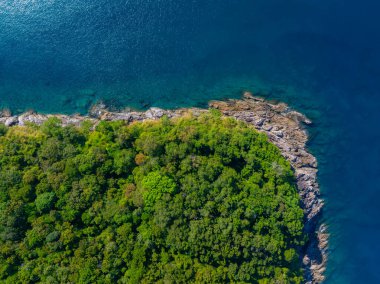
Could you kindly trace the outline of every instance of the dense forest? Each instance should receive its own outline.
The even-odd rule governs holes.
[[[0,283],[272,283],[302,283],[302,274],[298,251],[305,241],[303,231],[303,217],[291,167],[275,146],[268,142],[267,138],[242,122],[223,117],[215,110],[197,117],[190,114],[181,118],[125,124],[125,122],[101,122],[95,127],[88,121],[80,127],[62,127],[58,119],[49,119],[43,126],[30,125],[7,128],[0,125]]]

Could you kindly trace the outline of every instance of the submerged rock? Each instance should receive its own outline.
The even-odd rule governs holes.
[[[92,89],[88,88],[89,89],[83,89],[79,90],[79,94],[82,95],[86,96],[90,96],[92,97],[96,95],[96,91]]]
[[[81,98],[76,100],[75,103],[75,107],[78,109],[83,110],[87,110],[91,104],[92,103],[92,99],[88,97],[83,97]]]
[[[12,115],[11,111],[9,110],[11,109],[5,108],[2,110],[0,110],[0,117],[11,117]]]
[[[104,113],[108,112],[108,109],[106,105],[102,102],[98,102],[91,106],[89,110],[89,115],[92,117],[96,118],[100,118]]]

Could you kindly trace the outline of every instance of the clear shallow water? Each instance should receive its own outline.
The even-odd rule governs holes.
[[[81,1],[29,0],[2,0],[0,4],[0,106],[8,107],[17,112],[32,109],[45,112],[85,113],[90,104],[100,98],[117,107],[128,106],[139,108],[151,106],[171,107],[204,105],[211,99],[240,96],[243,90],[249,89],[269,98],[285,101],[312,118],[315,123],[311,130],[310,148],[316,155],[320,164],[320,181],[326,204],[324,216],[332,234],[330,243],[331,249],[327,283],[380,283],[380,272],[377,257],[380,253],[380,210],[378,199],[380,188],[380,112],[379,78],[380,74],[380,35],[378,14],[380,3],[374,0],[355,1],[351,0],[295,0],[229,1],[225,0],[189,1],[85,0]]]

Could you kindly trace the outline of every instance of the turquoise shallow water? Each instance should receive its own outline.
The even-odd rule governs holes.
[[[317,156],[320,166],[320,181],[326,204],[323,219],[329,226],[331,234],[327,283],[380,283],[380,272],[377,268],[377,257],[380,253],[380,210],[378,204],[380,185],[379,109],[380,37],[378,13],[380,4],[374,0],[355,1],[349,0],[288,0],[242,0],[237,2],[224,0],[192,1],[85,0],[79,1],[31,0],[27,1],[3,0],[0,4],[0,106],[11,108],[15,113],[33,109],[43,112],[85,113],[90,105],[100,99],[115,107],[145,108],[151,106],[171,108],[183,106],[205,106],[208,100],[240,96],[243,90],[250,90],[267,98],[282,100],[308,115],[315,123],[310,129],[310,150]]]

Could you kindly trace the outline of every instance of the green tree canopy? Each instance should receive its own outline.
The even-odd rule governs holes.
[[[5,283],[279,283],[298,283],[303,280],[298,251],[304,242],[303,229],[303,217],[291,167],[275,146],[268,142],[267,138],[242,122],[223,117],[215,111],[196,117],[191,116],[126,125],[122,122],[102,122],[93,131],[87,121],[83,127],[61,127],[59,121],[52,119],[42,126],[0,127],[0,282]]]

